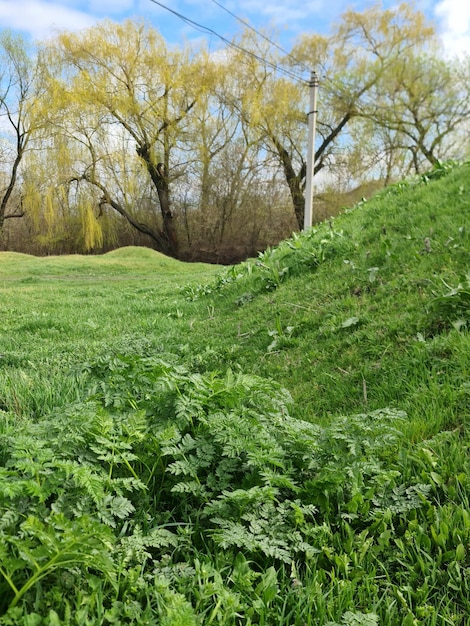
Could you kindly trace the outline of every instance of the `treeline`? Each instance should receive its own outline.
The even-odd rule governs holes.
[[[303,227],[310,67],[315,69],[320,80],[315,163],[314,220],[322,219],[341,207],[342,195],[364,185],[374,188],[415,172],[420,173],[442,160],[465,158],[469,153],[470,58],[443,59],[436,33],[421,13],[404,4],[391,11],[377,6],[360,13],[348,10],[328,37],[307,33],[298,39],[288,56],[248,29],[229,46],[216,52],[169,46],[156,30],[144,22],[130,21],[120,24],[106,21],[78,33],[65,33],[34,45],[8,31],[1,33],[0,111],[2,122],[0,150],[0,249],[42,254],[100,252],[124,245],[147,245],[179,259],[229,263],[248,257]]]

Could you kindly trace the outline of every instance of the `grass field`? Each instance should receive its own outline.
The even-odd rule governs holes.
[[[176,626],[217,624],[281,626],[468,625],[470,606],[469,402],[470,398],[470,164],[440,166],[426,176],[403,182],[253,259],[231,268],[177,262],[145,248],[124,248],[101,256],[35,257],[13,253],[0,253],[0,624],[34,626],[123,624]]]

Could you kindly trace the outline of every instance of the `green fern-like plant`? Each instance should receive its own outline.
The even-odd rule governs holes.
[[[225,549],[242,549],[248,553],[288,562],[298,555],[314,554],[318,549],[319,534],[314,529],[346,518],[361,526],[388,510],[398,513],[420,507],[427,490],[426,486],[402,484],[400,470],[387,468],[387,454],[396,449],[402,436],[398,427],[405,414],[390,409],[336,419],[332,426],[322,427],[291,418],[289,414],[290,396],[274,382],[249,375],[228,371],[225,376],[194,374],[149,357],[113,356],[108,371],[102,359],[96,368],[88,366],[93,398],[112,413],[134,411],[147,417],[146,437],[128,451],[138,459],[140,478],[146,487],[145,499],[171,512],[171,523],[191,524],[195,544],[211,542]]]

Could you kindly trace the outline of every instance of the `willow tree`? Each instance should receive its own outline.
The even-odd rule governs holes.
[[[241,52],[230,54],[230,72],[238,77],[239,84],[233,91],[231,104],[257,132],[266,149],[276,158],[290,192],[293,206],[299,228],[303,227],[305,198],[307,117],[309,96],[307,67],[315,69],[321,81],[315,157],[315,173],[325,169],[331,170],[344,162],[343,157],[346,145],[349,149],[359,134],[353,130],[354,122],[373,133],[373,126],[367,127],[363,120],[368,116],[379,85],[383,89],[388,88],[381,77],[388,73],[412,51],[420,48],[433,38],[433,30],[420,14],[404,4],[392,10],[384,10],[377,6],[360,13],[347,11],[330,36],[303,35],[288,56],[283,57],[263,49],[252,33],[247,31],[236,45],[252,53],[250,57]],[[362,145],[354,145],[351,154],[366,153],[370,148],[364,136]],[[283,73],[274,70],[280,67]]]
[[[414,51],[405,58],[399,59],[391,71],[385,73],[376,89],[376,97],[373,106],[365,107],[363,113],[378,127],[382,128],[400,145],[401,151],[415,173],[420,173],[446,159],[463,157],[468,140],[468,123],[470,119],[470,76],[468,59],[447,59],[439,58],[434,50],[428,51]]]
[[[14,192],[19,180],[21,165],[33,137],[43,123],[38,111],[36,96],[38,92],[41,73],[39,60],[33,56],[24,39],[8,31],[3,31],[0,35],[0,115],[3,119],[2,126],[2,141],[0,157],[1,164],[0,181],[0,237],[7,219],[23,217],[24,213],[21,200],[14,202]]]
[[[243,136],[247,144],[256,145],[259,157],[264,163],[268,172],[276,165],[284,178],[284,182],[289,190],[295,214],[298,220],[303,211],[304,200],[302,186],[302,171],[305,177],[305,166],[304,155],[306,151],[305,136],[306,101],[308,94],[306,81],[288,70],[279,74],[277,69],[281,64],[277,55],[271,50],[267,40],[260,41],[251,30],[247,30],[234,43],[232,48],[220,62],[225,78],[219,89],[217,96],[224,107],[233,112],[239,118]]]
[[[395,74],[407,59],[421,50],[430,48],[435,40],[434,29],[424,16],[406,2],[391,9],[384,10],[381,5],[376,5],[362,12],[346,11],[336,29],[329,38],[327,45],[323,44],[322,49],[330,52],[322,57],[315,57],[318,50],[318,38],[305,36],[294,49],[294,55],[302,59],[310,58],[319,60],[318,72],[324,77],[321,88],[321,119],[319,126],[320,144],[316,152],[316,170],[320,170],[327,162],[334,168],[336,164],[342,164],[343,145],[348,145],[355,157],[357,173],[361,171],[361,163],[370,168],[387,154],[390,163],[396,163],[396,158],[391,156],[389,151],[400,147],[393,137],[383,137],[383,128],[371,116],[371,112],[378,110],[379,95],[392,93],[396,86],[385,78]],[[376,174],[381,168],[374,168]],[[373,120],[371,125],[366,120]]]
[[[23,204],[26,214],[27,223],[31,225],[34,235],[35,247],[39,253],[53,254],[87,252],[100,249],[105,240],[111,240],[107,220],[99,216],[100,192],[94,185],[83,184],[81,177],[89,159],[87,147],[84,143],[86,135],[93,125],[85,126],[85,112],[80,116],[74,110],[74,136],[68,136],[64,130],[65,121],[55,114],[54,125],[50,117],[47,138],[25,157],[25,165],[22,183]],[[82,143],[78,142],[78,117],[83,118]],[[101,130],[98,124],[96,130]]]
[[[62,108],[62,127],[69,137],[73,137],[82,147],[82,163],[75,163],[76,172],[70,180],[77,184],[93,186],[100,194],[99,207],[110,207],[126,219],[132,226],[152,239],[156,249],[173,256],[178,256],[178,237],[174,222],[170,194],[174,166],[173,157],[191,111],[206,88],[204,55],[193,56],[187,51],[169,49],[162,37],[153,29],[142,23],[127,21],[122,24],[104,22],[78,34],[62,33],[48,51],[54,59],[54,78],[51,82],[51,92],[56,110]],[[143,222],[136,213],[134,190],[139,177],[134,174],[144,172],[148,183],[152,189],[157,210]],[[88,121],[83,123],[83,110]]]

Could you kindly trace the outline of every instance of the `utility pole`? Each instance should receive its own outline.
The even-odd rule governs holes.
[[[315,154],[315,139],[316,127],[317,105],[317,90],[319,83],[316,72],[312,71],[309,84],[310,90],[310,99],[308,117],[308,145],[306,175],[305,202],[304,221],[304,231],[312,226],[313,185]]]

